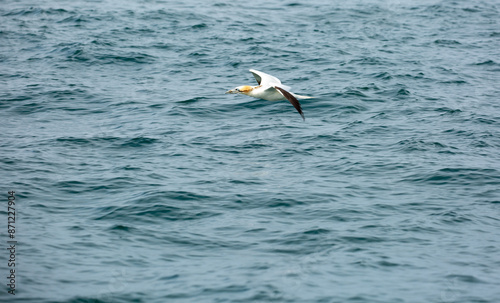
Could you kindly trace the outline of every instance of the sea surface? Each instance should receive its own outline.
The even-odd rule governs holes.
[[[45,303],[282,302],[407,303],[411,302],[500,303],[500,1],[374,0],[337,1],[317,0],[239,1],[134,1],[130,0],[56,1],[5,0],[0,2],[0,189],[0,301]],[[301,101],[305,122],[287,100],[272,102],[224,92],[240,85],[256,85],[251,68],[275,75],[295,93],[316,97]],[[8,191],[15,191],[16,212],[15,295],[9,294],[7,211]]]

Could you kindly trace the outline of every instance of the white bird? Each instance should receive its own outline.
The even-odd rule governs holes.
[[[268,74],[252,69],[248,70],[253,74],[259,85],[255,86],[243,85],[227,91],[228,94],[244,94],[253,97],[271,101],[288,100],[292,104],[302,117],[305,120],[300,103],[297,99],[304,99],[313,98],[313,97],[298,95],[289,91],[290,87],[282,84],[280,80],[277,78]]]

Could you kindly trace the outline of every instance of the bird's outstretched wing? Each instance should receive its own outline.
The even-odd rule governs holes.
[[[276,85],[281,84],[281,81],[277,78],[268,74],[252,69],[248,70],[252,73],[259,85],[264,85],[264,86],[268,85],[272,83]]]
[[[295,108],[302,117],[304,121],[305,119],[304,114],[303,114],[301,106],[299,102],[294,96],[284,89],[278,86],[274,86],[274,88],[278,90]]]

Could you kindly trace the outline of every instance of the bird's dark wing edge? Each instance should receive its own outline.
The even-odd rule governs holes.
[[[251,72],[258,83],[260,85],[262,80],[260,76],[252,71],[249,72]]]
[[[305,120],[304,114],[303,114],[301,106],[298,100],[291,94],[287,91],[283,89],[278,86],[275,86],[276,89],[281,92],[286,99],[292,104],[301,116],[302,116],[303,120]]]

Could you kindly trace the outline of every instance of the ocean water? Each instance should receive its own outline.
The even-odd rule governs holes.
[[[500,302],[500,1],[283,0],[275,1],[49,1],[7,0],[0,4],[1,208],[1,247],[7,247],[7,191],[16,191],[16,295],[8,294],[8,249],[0,253],[0,302],[368,302]],[[244,84],[256,85],[250,67],[278,77],[296,93],[316,97],[302,101],[305,122],[287,101],[272,102],[241,95],[225,95],[225,91]]]

